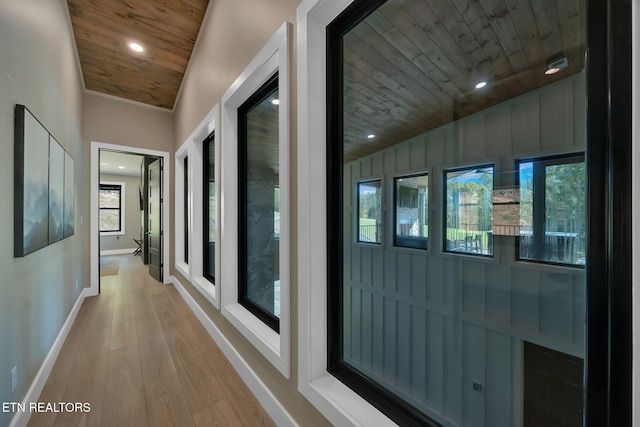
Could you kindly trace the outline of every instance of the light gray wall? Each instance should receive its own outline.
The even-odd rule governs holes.
[[[495,163],[494,187],[515,185],[514,159],[584,151],[586,123],[584,75],[579,74],[414,138],[345,166],[345,214],[348,219],[353,211],[355,183],[362,179],[382,177],[384,182],[385,242],[381,247],[354,243],[353,221],[345,221],[344,249],[345,305],[349,314],[345,321],[345,358],[420,407],[429,408],[433,416],[450,425],[499,426],[516,425],[521,411],[522,339],[583,358],[584,351],[585,291],[585,270],[515,261],[515,237],[495,236],[494,259],[443,253],[443,171],[450,167]],[[429,171],[430,251],[396,248],[392,245],[392,182],[394,176],[425,170]],[[471,389],[474,380],[484,385],[481,392]]]
[[[86,180],[81,178],[89,173],[83,161],[86,151],[82,138],[82,86],[65,0],[36,0],[22,1],[0,0],[0,148],[0,189],[4,202],[0,204],[0,227],[3,237],[0,241],[0,402],[17,402],[22,400],[78,297],[82,287],[89,286],[88,202]],[[13,258],[14,108],[16,103],[25,104],[75,160],[75,235],[44,248],[23,258]],[[11,392],[10,370],[14,366],[18,366],[18,386],[15,392]],[[0,426],[8,425],[14,414],[0,412]]]
[[[117,236],[109,235],[100,237],[100,251],[137,248],[137,246],[133,239],[140,239],[141,213],[139,206],[139,194],[140,176],[135,176],[100,174],[100,181],[115,182],[125,182],[125,194],[124,198],[125,204],[125,234]]]

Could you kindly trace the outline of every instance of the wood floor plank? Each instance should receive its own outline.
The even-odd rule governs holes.
[[[155,381],[144,384],[147,411],[149,418],[148,422],[149,426],[173,426],[177,427],[186,426],[193,426],[192,417],[181,386],[180,380],[177,374],[173,374]]]
[[[204,409],[194,414],[193,415],[194,422],[196,427],[238,426],[245,425],[240,419],[228,399],[225,399],[216,403],[212,406]]]
[[[237,405],[237,402],[242,402],[241,406],[242,410],[238,412],[243,425],[262,425],[275,426],[270,417],[251,392],[219,348],[211,352],[205,354],[205,359],[214,372],[220,383],[223,388],[225,394],[230,401]]]
[[[120,426],[124,425],[143,426],[147,424],[142,372],[138,345],[134,344],[127,347],[115,350],[109,352],[107,376],[110,380],[106,382],[102,410],[102,426]]]
[[[161,284],[151,277],[139,257],[124,255],[118,258],[120,268],[118,275],[101,277],[102,295],[85,299],[40,397],[40,402],[88,402],[91,410],[87,413],[33,413],[28,425],[37,427],[68,426],[96,427],[105,426],[167,426],[275,425],[233,369],[211,337],[173,286]]]

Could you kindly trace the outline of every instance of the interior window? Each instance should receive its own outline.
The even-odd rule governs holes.
[[[395,245],[403,247],[427,249],[427,243],[429,226],[428,217],[428,174],[420,174],[394,178],[395,218]]]

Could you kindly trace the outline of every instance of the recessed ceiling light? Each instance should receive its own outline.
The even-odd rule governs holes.
[[[369,139],[371,139],[375,138],[375,135],[374,134],[370,134],[366,137]]]
[[[279,99],[274,99],[270,102],[274,105],[279,105],[280,103]]]
[[[546,75],[551,75],[556,73],[560,71],[560,68],[549,68],[551,69],[547,69],[545,72]]]
[[[125,166],[118,166],[119,169],[125,169]]]
[[[478,82],[475,86],[476,89],[480,89],[485,87],[487,84],[487,82],[485,81],[480,81],[482,82]]]
[[[141,52],[144,50],[142,46],[140,44],[133,42],[131,43],[129,43],[129,47],[134,51],[137,52]]]

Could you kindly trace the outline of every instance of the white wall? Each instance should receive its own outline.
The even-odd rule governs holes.
[[[349,307],[349,315],[345,319],[345,359],[447,425],[501,426],[519,425],[522,409],[522,340],[584,358],[585,278],[584,269],[515,262],[515,237],[495,235],[493,259],[455,254],[443,254],[443,170],[453,167],[491,163],[495,164],[494,187],[515,185],[515,159],[584,151],[585,145],[586,116],[584,74],[578,74],[414,138],[346,165],[344,170],[345,212],[353,212],[357,180],[383,177],[384,242],[382,246],[354,243],[354,221],[346,221],[344,229],[345,307]],[[392,243],[393,176],[429,170],[430,250],[395,248]],[[470,385],[476,380],[486,392],[475,391]]]
[[[0,192],[4,201],[0,206],[0,227],[3,237],[0,241],[0,402],[17,402],[22,400],[83,287],[88,286],[88,202],[86,181],[81,178],[87,172],[84,160],[85,148],[82,142],[82,84],[65,0],[36,0],[22,1],[0,0],[0,150]],[[75,160],[75,235],[44,248],[23,258],[13,258],[13,240],[14,108],[16,103],[25,104]],[[13,366],[18,366],[18,385],[15,392],[11,391],[10,371]],[[7,425],[14,414],[0,412],[0,425]]]

